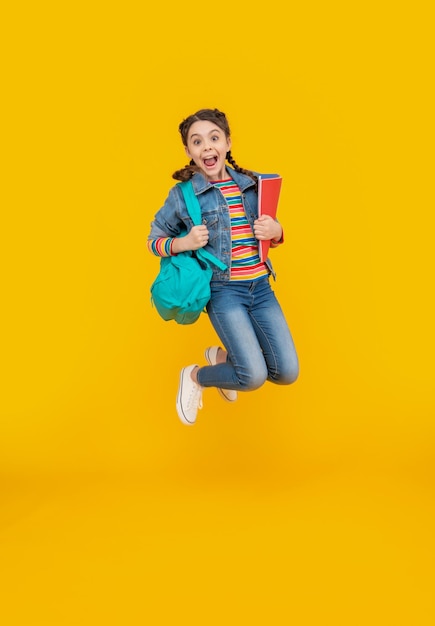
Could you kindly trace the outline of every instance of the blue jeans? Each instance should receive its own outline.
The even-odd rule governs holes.
[[[243,391],[250,391],[258,388],[268,380],[276,384],[285,385],[293,383],[298,377],[299,369],[298,360],[292,337],[281,308],[269,283],[269,277],[253,281],[237,282],[211,281],[211,299],[207,307],[210,320],[228,354],[227,363],[201,367],[198,372],[198,383],[204,387],[215,387]]]

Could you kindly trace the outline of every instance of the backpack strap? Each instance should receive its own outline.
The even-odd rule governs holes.
[[[193,188],[191,180],[178,183],[182,191],[188,212],[195,226],[196,225],[201,225],[201,208]],[[216,257],[209,252],[202,248],[196,250],[196,254],[205,259],[211,262],[223,271],[227,269],[227,266]]]

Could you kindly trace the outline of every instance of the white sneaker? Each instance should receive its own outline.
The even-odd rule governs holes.
[[[202,387],[191,379],[191,372],[198,365],[191,365],[182,369],[180,375],[180,379],[176,403],[176,407],[179,418],[185,425],[192,425],[195,423],[198,409],[202,409]]]
[[[220,348],[216,346],[211,346],[213,347],[208,347],[205,351],[205,357],[209,365],[215,365],[217,362],[217,355]],[[235,390],[216,388],[223,399],[229,402],[233,402],[237,400],[237,393]]]

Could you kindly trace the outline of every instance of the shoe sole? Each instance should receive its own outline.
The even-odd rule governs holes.
[[[185,370],[183,369],[180,374],[179,385],[176,402],[176,407],[179,418],[183,424],[191,426],[195,424],[195,421],[191,422],[185,417],[182,409],[181,400],[182,390],[184,378],[186,374]]]
[[[236,401],[237,397],[233,400],[230,400],[225,394],[225,390],[224,390],[220,388],[216,388],[220,396],[227,402],[232,403]],[[205,349],[205,357],[209,365],[215,365],[210,358],[209,353],[209,349]]]

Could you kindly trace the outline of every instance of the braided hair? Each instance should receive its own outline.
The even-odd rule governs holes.
[[[202,109],[189,116],[182,121],[179,126],[179,130],[184,146],[187,146],[187,142],[188,132],[193,123],[197,121],[210,121],[223,130],[228,139],[230,136],[230,128],[225,114],[217,109]],[[185,181],[190,180],[195,173],[200,171],[192,159],[187,165],[173,173],[172,177],[176,180]],[[231,154],[229,150],[226,155],[226,159],[233,167],[238,172],[244,174],[252,178],[257,186],[257,178],[252,171],[242,168],[237,164]]]

